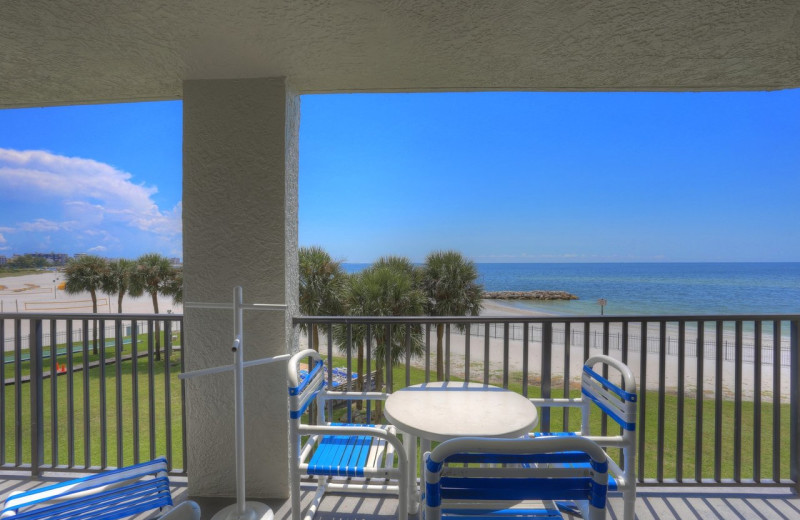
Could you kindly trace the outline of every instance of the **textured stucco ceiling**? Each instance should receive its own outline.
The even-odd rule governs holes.
[[[1,0],[0,5],[0,107],[28,106],[180,98],[184,79],[239,78],[285,76],[299,92],[471,90],[739,90],[800,87],[800,0],[581,0],[451,0],[316,0],[161,0]]]

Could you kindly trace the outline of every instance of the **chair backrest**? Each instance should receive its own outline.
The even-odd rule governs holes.
[[[598,407],[623,428],[627,432],[634,432],[636,427],[637,403],[636,385],[634,375],[626,365],[615,359],[604,355],[598,355],[588,359],[584,365],[582,376],[582,396],[587,405],[583,409],[584,416],[582,422],[584,435],[588,435],[590,402]],[[606,365],[618,372],[622,382],[622,387],[609,381],[614,377],[605,378],[595,369],[598,365]]]
[[[504,501],[539,500],[565,500],[588,501],[589,520],[605,517],[608,470],[607,456],[603,449],[593,442],[583,437],[552,437],[532,439],[507,439],[461,438],[446,441],[427,454],[425,460],[425,484],[426,520],[441,519],[443,501],[447,509],[464,507],[473,512],[483,511],[481,504],[486,503],[486,510],[494,510]],[[570,466],[571,462],[582,462],[588,459],[591,464]]]
[[[10,495],[5,502],[0,518],[39,519],[76,519],[103,518],[108,520],[127,517],[155,509],[171,506],[172,502],[167,474],[167,460],[162,458],[147,462],[20,493]]]
[[[325,364],[318,352],[311,349],[307,349],[297,353],[290,358],[287,370],[290,420],[296,424],[311,404],[324,389],[325,383]],[[312,368],[306,373],[300,374],[306,370],[298,368],[306,359],[311,359]]]

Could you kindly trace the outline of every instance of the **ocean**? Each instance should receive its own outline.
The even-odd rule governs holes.
[[[800,262],[794,263],[489,263],[477,264],[480,281],[488,291],[513,290],[517,291],[538,290],[561,290],[577,295],[580,300],[547,302],[507,302],[511,306],[562,315],[599,315],[598,298],[606,299],[604,313],[609,315],[720,314],[800,314]],[[358,272],[368,264],[343,264],[347,272]]]

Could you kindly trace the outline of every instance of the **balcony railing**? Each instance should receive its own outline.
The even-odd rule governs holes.
[[[166,455],[173,474],[185,474],[185,448],[183,387],[176,377],[183,369],[183,351],[181,347],[182,316],[143,314],[8,314],[0,314],[0,345],[4,346],[0,367],[4,380],[3,390],[0,394],[0,468],[29,470],[35,476],[46,470],[71,471],[99,471],[109,467],[118,467]]]
[[[581,364],[591,355],[602,352],[619,358],[633,368],[640,389],[638,431],[639,440],[638,479],[645,484],[713,485],[743,483],[798,486],[800,417],[800,348],[798,344],[799,315],[732,316],[391,318],[369,317],[296,317],[293,324],[304,331],[301,341],[313,347],[313,325],[320,329],[321,350],[346,372],[345,381],[356,371],[357,343],[363,338],[365,364],[362,370],[373,384],[385,384],[389,391],[436,378],[437,327],[443,330],[443,379],[470,380],[511,388],[527,396],[576,396]],[[0,363],[4,378],[4,391],[0,393],[0,465],[3,469],[91,471],[137,462],[161,454],[167,455],[173,473],[185,473],[186,454],[183,386],[176,376],[183,370],[182,315],[87,314],[0,314],[0,337],[5,348]],[[580,419],[572,413],[541,411],[539,430],[575,429]],[[614,424],[598,417],[594,427],[605,434]]]
[[[798,486],[800,463],[798,444],[800,412],[800,350],[797,343],[800,315],[704,316],[591,317],[385,317],[295,317],[294,325],[304,331],[302,341],[329,356],[347,372],[346,381],[354,371],[358,342],[362,341],[366,374],[393,365],[383,376],[389,391],[420,382],[436,380],[437,327],[443,328],[443,378],[488,383],[514,389],[527,396],[560,397],[576,396],[581,364],[590,356],[600,352],[620,359],[634,370],[639,388],[638,449],[638,482],[661,485],[720,485],[746,483],[761,485]],[[577,428],[579,417],[541,410],[539,428],[543,431]],[[593,425],[604,436],[611,426],[604,416]],[[313,345],[313,327],[317,326],[321,345]],[[412,355],[416,347],[422,350],[419,356]]]

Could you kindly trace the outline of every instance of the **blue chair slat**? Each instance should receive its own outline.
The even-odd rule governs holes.
[[[367,463],[368,456],[372,445],[372,439],[365,436],[353,436],[348,446],[348,451],[343,458],[346,476],[353,476],[364,477],[363,470]]]
[[[472,514],[468,511],[466,515],[461,511],[443,509],[442,511],[447,517],[456,518],[459,520],[519,520],[522,518],[530,518],[538,520],[563,520],[564,518],[557,509],[546,509],[542,508],[536,509],[526,509],[513,509],[501,510],[480,514]],[[454,517],[455,513],[458,517]]]
[[[536,489],[536,499],[588,500],[588,491],[592,485],[592,478],[555,479],[549,478],[514,478],[516,479],[441,477],[440,482],[442,500],[519,500],[525,500],[531,496],[531,489]]]
[[[591,468],[586,455],[579,452],[571,452],[575,459],[568,461],[563,461],[562,463],[574,468]],[[578,434],[574,432],[535,432],[533,437],[563,437],[578,436]],[[618,484],[612,473],[608,473],[608,491],[618,491]],[[545,462],[552,463],[553,460]]]
[[[363,471],[372,442],[372,438],[364,436],[326,435],[321,440],[308,465],[308,471],[309,475],[328,476],[357,477],[363,477]]]
[[[634,392],[628,392],[608,380],[588,366],[583,366],[583,372],[593,379],[599,382],[600,384],[614,393],[624,401],[635,402],[637,401],[637,394]]]
[[[482,454],[461,454],[448,458],[448,462],[457,463],[481,463],[504,464],[539,464],[552,463],[556,461],[561,462],[587,462],[588,467],[589,456],[583,452],[561,452],[559,453],[546,453],[520,456],[507,454],[486,454],[485,458]],[[544,436],[552,436],[550,435],[541,435]]]
[[[558,509],[540,508],[521,508],[519,509],[499,509],[495,511],[487,512],[486,511],[456,510],[443,509],[442,512],[446,518],[456,518],[459,520],[519,520],[525,518],[540,520],[564,520]]]

